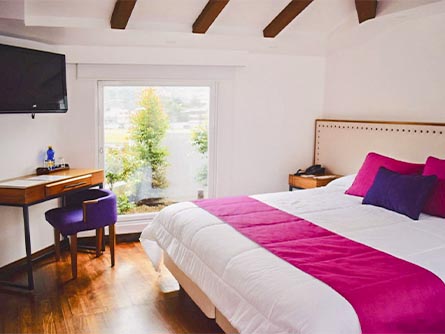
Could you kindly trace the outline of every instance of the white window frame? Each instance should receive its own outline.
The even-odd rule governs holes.
[[[100,80],[97,82],[98,102],[98,115],[97,119],[98,133],[98,148],[96,156],[97,165],[104,170],[104,92],[104,87],[115,86],[135,86],[154,87],[158,86],[173,87],[181,86],[188,87],[210,87],[209,117],[209,135],[208,178],[208,198],[214,198],[216,193],[217,157],[216,153],[217,141],[217,121],[218,117],[217,108],[217,91],[218,83],[214,81],[202,80],[175,80],[171,79],[159,80],[148,80]],[[143,228],[156,216],[157,212],[145,213],[123,215],[119,215],[118,220],[117,233],[132,233],[141,232]]]

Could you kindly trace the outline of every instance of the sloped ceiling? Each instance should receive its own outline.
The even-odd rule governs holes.
[[[290,0],[231,0],[210,27],[205,35],[192,34],[192,25],[206,4],[208,0],[138,0],[125,30],[114,30],[110,28],[110,20],[116,0],[0,0],[0,35],[30,39],[51,44],[72,45],[139,46],[189,47],[285,53],[308,55],[323,55],[330,35],[347,22],[358,21],[354,0],[315,0],[299,15],[274,39],[263,38],[262,31],[280,11],[288,4]],[[361,25],[379,24],[379,20],[397,18],[411,19],[417,15],[428,15],[428,8],[438,3],[444,4],[445,0],[379,0],[376,19],[367,21]]]

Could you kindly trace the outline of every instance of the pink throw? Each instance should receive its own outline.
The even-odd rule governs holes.
[[[421,267],[378,250],[338,235],[310,222],[272,207],[250,197],[233,197],[217,199],[199,200],[194,203],[233,227],[242,234],[277,256],[328,285],[349,301],[357,313],[363,333],[445,333],[445,285],[436,275]]]

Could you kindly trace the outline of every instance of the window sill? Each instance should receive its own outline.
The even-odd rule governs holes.
[[[153,212],[149,213],[134,214],[124,215],[119,215],[116,224],[116,234],[141,233],[146,226],[153,221],[154,218],[157,214],[157,212]],[[79,237],[86,237],[95,235],[95,231],[86,231],[78,234]],[[108,234],[108,229],[106,229],[106,234]]]

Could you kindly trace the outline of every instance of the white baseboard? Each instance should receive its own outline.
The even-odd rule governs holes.
[[[148,222],[127,223],[118,223],[120,222],[116,223],[116,234],[122,234],[137,233],[141,233],[143,230],[148,224]]]

